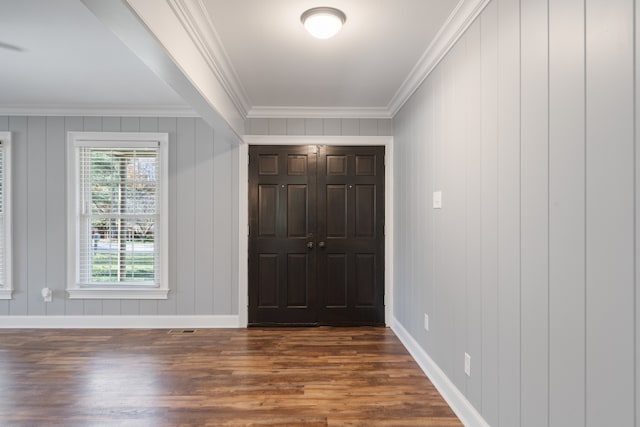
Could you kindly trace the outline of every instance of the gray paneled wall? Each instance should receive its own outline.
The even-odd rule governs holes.
[[[13,225],[14,299],[0,302],[0,315],[192,315],[237,314],[237,191],[237,151],[226,140],[219,140],[214,130],[201,119],[186,118],[76,117],[0,117],[0,130],[13,132]],[[169,265],[170,291],[168,300],[71,300],[66,298],[66,172],[65,168],[66,136],[67,131],[124,131],[165,132],[169,134]],[[44,303],[39,291],[46,286],[54,290],[52,303]]]
[[[630,0],[493,0],[394,119],[395,155],[395,312],[397,318],[492,426],[638,426],[636,410],[639,364],[636,272],[638,268],[638,155],[636,147],[637,105],[637,19],[638,7]],[[434,190],[442,190],[443,209],[430,208]],[[471,377],[463,373],[464,351],[471,355]],[[429,314],[430,332],[423,330],[423,314]]]
[[[353,118],[349,119],[329,118],[274,118],[270,119],[262,118],[252,118],[245,121],[245,132],[249,135],[307,135],[312,136],[316,135],[333,136],[388,136],[392,135],[392,119],[361,119]]]

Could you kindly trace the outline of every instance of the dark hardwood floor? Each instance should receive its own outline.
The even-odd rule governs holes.
[[[0,426],[223,426],[227,425],[330,426],[354,425],[369,426],[460,426],[459,421],[389,328],[357,328],[219,329],[201,329],[192,334],[168,334],[168,330],[0,330]]]

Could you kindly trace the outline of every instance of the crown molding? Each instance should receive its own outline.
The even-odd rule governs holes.
[[[384,119],[393,118],[406,102],[446,55],[491,0],[460,0],[441,28],[402,84],[396,92],[387,106],[379,107],[351,107],[251,106],[249,99],[214,27],[203,0],[165,0],[172,11],[235,108],[240,117],[245,118],[371,118]],[[89,115],[169,115],[161,112],[147,112],[130,109],[97,110],[92,114],[89,106]],[[65,108],[61,111],[66,115],[79,112],[69,109]],[[175,111],[174,116],[192,115],[196,114]],[[78,111],[87,116],[87,108],[83,107]],[[36,114],[33,109],[29,114]]]
[[[210,69],[223,87],[241,116],[246,118],[250,105],[245,89],[242,85],[210,18],[209,14],[202,0],[167,0],[183,27],[207,63]]]
[[[460,0],[423,54],[389,103],[387,108],[392,117],[396,114],[447,54],[491,0]]]
[[[305,107],[299,106],[283,107],[260,106],[251,108],[246,118],[363,118],[390,119],[392,116],[386,107]]]
[[[192,108],[181,106],[144,106],[118,105],[114,106],[94,105],[48,105],[44,104],[36,105],[22,105],[24,104],[8,105],[0,105],[0,115],[15,116],[104,116],[127,117],[200,117]]]
[[[393,118],[403,105],[413,94],[455,44],[491,0],[460,0],[441,28],[386,107],[350,107],[252,106],[218,35],[202,0],[168,0],[171,6],[184,27],[240,113],[244,118]]]

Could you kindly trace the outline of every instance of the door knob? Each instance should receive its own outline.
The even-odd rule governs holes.
[[[325,243],[324,241],[320,241],[318,244],[318,245],[320,248],[324,248],[325,247]]]
[[[312,249],[314,247],[314,243],[312,241],[308,241],[310,242],[307,242],[307,248]]]

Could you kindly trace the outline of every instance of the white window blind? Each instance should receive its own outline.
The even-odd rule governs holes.
[[[79,154],[81,207],[80,224],[80,283],[95,285],[123,284],[140,285],[156,285],[160,270],[160,258],[156,243],[159,232],[158,202],[160,191],[158,156],[158,148],[137,148],[131,149],[82,147]]]
[[[71,298],[138,298],[165,299],[168,293],[166,256],[167,222],[167,134],[139,134],[111,133],[71,132],[69,136],[70,164],[74,167],[69,172],[69,188],[73,193],[68,202],[72,213],[69,218],[69,273],[74,272],[74,276],[70,278],[67,290]]]

